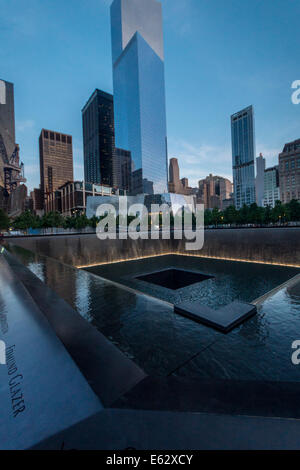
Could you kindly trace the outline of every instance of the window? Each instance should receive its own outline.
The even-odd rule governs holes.
[[[52,132],[50,132],[50,140],[54,140],[54,133]]]
[[[48,131],[44,131],[44,138],[48,139],[49,138],[48,133]]]
[[[61,139],[61,138],[60,134],[56,134],[56,141],[60,141]]]

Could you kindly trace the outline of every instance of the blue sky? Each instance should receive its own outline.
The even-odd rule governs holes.
[[[166,86],[169,157],[178,157],[182,176],[188,177],[193,185],[210,172],[232,178],[231,159],[230,114],[253,103],[256,117],[256,151],[265,154],[269,166],[275,164],[285,142],[300,137],[300,106],[291,103],[292,81],[300,79],[299,53],[300,37],[299,19],[300,15],[300,0],[162,0],[164,16]],[[21,157],[25,164],[25,172],[30,190],[39,185],[38,137],[42,127],[73,134],[75,177],[81,179],[83,175],[81,109],[95,88],[112,93],[112,78],[109,9],[111,0],[0,0],[0,78],[14,82],[17,140],[21,147]]]

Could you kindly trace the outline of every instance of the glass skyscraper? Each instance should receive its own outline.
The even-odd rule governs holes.
[[[249,205],[256,202],[255,175],[255,147],[254,124],[254,111],[252,106],[250,106],[231,116],[232,151],[233,172],[234,194],[236,208],[240,209],[244,204]]]
[[[167,153],[165,95],[164,63],[162,17],[162,8],[160,3],[155,0],[114,0],[111,6],[111,22],[115,121],[115,137],[116,147],[130,151],[132,159],[132,171],[131,194],[160,194],[168,191]]]
[[[84,155],[84,169],[85,181],[89,183],[113,186],[113,161],[115,144],[114,123],[114,117],[113,96],[103,91],[96,89],[84,107],[82,111],[83,139]]]

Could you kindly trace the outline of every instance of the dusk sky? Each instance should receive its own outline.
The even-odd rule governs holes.
[[[212,173],[232,178],[231,153],[230,115],[251,104],[254,106],[256,126],[256,153],[263,152],[269,166],[276,164],[285,142],[300,138],[300,105],[291,104],[292,82],[300,79],[299,52],[300,38],[300,0],[163,0],[168,140],[169,158],[178,157],[182,177],[188,177],[191,185],[197,185],[198,180]],[[0,79],[14,82],[17,141],[20,147],[29,189],[39,186],[38,137],[42,127],[73,135],[75,179],[83,179],[83,163],[81,109],[95,88],[112,93],[112,78],[109,0],[0,0]]]

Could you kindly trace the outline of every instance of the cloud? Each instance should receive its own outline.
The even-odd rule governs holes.
[[[198,181],[212,173],[215,175],[223,176],[232,180],[232,172],[231,165],[232,163],[231,148],[213,145],[203,144],[199,145],[199,146],[191,144],[183,140],[174,140],[170,139],[169,144],[169,158],[173,157],[178,158],[181,178],[185,177],[189,178],[189,184],[194,187],[198,186]]]

